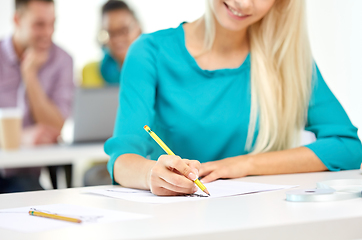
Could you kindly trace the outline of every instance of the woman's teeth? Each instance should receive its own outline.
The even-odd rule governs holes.
[[[246,15],[243,14],[238,12],[229,6],[227,4],[228,9],[235,15],[241,17]]]

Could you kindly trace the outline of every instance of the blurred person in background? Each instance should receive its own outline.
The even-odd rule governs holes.
[[[138,37],[142,33],[140,24],[134,12],[124,1],[114,0],[108,0],[103,6],[101,11],[102,19],[102,29],[98,37],[98,41],[102,44],[103,58],[100,62],[93,62],[86,65],[83,70],[83,78],[81,86],[84,87],[100,87],[106,85],[118,85],[120,77],[121,68],[129,47]]]
[[[98,39],[103,45],[103,59],[99,62],[90,63],[86,65],[83,71],[83,80],[81,86],[93,88],[100,87],[108,85],[115,86],[119,84],[121,69],[129,47],[138,37],[142,33],[140,24],[134,12],[124,1],[114,0],[108,0],[103,6],[101,11],[102,17],[102,30],[99,35]],[[98,163],[92,166],[86,173],[84,179],[84,185],[86,186],[103,185],[112,184],[105,163]]]
[[[17,107],[23,110],[23,143],[29,145],[50,144],[56,142],[64,122],[71,110],[73,87],[73,62],[71,56],[51,41],[54,30],[55,14],[54,0],[15,0],[14,26],[15,30],[12,35],[0,41],[0,108]],[[37,190],[42,189],[39,183],[40,168],[28,168],[24,169],[0,169],[0,193],[4,193]]]

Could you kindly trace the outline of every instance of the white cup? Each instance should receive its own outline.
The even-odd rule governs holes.
[[[0,111],[0,145],[3,150],[15,150],[19,148],[21,143],[22,118],[23,116],[21,109],[17,108],[1,108]]]

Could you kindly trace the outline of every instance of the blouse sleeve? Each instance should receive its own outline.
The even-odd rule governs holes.
[[[152,125],[155,113],[154,107],[157,83],[156,60],[156,56],[157,48],[148,35],[141,35],[131,46],[128,52],[121,72],[120,83],[120,89],[119,106],[116,119],[113,137],[107,140],[104,147],[105,151],[110,157],[107,167],[114,185],[115,184],[113,171],[115,162],[118,157],[123,154],[137,154],[146,157],[152,153],[152,145],[149,137],[147,133],[143,128],[145,124]]]
[[[362,146],[357,134],[357,128],[353,126],[344,109],[328,87],[323,78],[317,66],[314,78],[314,82],[311,99],[308,110],[308,117],[305,129],[312,132],[316,135],[317,141],[306,146],[314,152],[329,170],[334,171],[356,169],[358,169],[362,160]]]

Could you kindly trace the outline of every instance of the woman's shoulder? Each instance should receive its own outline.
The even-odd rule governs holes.
[[[134,43],[134,47],[142,47],[142,48],[146,47],[150,47],[155,48],[157,49],[161,47],[165,47],[171,45],[175,45],[176,41],[175,40],[177,39],[180,26],[176,28],[171,28],[160,30],[150,33],[145,33],[141,35],[140,36]]]

